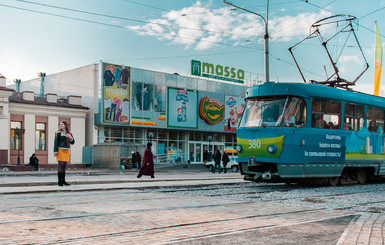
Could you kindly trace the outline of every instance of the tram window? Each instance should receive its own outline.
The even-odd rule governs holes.
[[[311,122],[311,126],[314,128],[337,129],[341,128],[340,127],[341,109],[341,105],[339,101],[330,100],[314,99],[313,98],[312,105]]]
[[[382,134],[384,131],[384,110],[376,108],[370,107],[368,107],[367,114],[366,113],[367,119],[367,128],[369,132],[380,133]]]
[[[365,109],[364,106],[350,103],[345,103],[344,126],[344,130],[348,130],[359,131],[364,124],[364,113]]]
[[[300,98],[287,96],[289,97],[278,96],[280,97],[267,97],[263,98],[251,99],[247,100],[246,107],[239,127],[275,127],[279,126],[290,127],[302,127],[306,122],[306,103]]]

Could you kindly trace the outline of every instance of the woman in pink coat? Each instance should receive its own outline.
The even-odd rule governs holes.
[[[151,176],[151,178],[155,178],[154,175],[154,168],[153,155],[151,151],[152,142],[148,142],[147,145],[147,147],[144,152],[143,157],[142,165],[141,167],[138,175],[137,178],[139,178],[143,175]]]

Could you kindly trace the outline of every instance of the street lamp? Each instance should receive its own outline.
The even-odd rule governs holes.
[[[207,160],[211,161],[211,154],[212,156],[211,151],[211,144],[210,144],[213,138],[211,137],[213,136],[208,136],[209,146],[209,159]]]
[[[17,127],[16,126],[15,133],[17,135],[18,141],[18,153],[17,162],[17,166],[20,166],[20,155],[21,141],[21,137],[23,133],[24,135],[25,129],[21,129]]]
[[[269,38],[268,31],[268,16],[269,0],[267,0],[267,7],[266,18],[259,14],[248,10],[237,6],[225,0],[223,0],[223,4],[228,5],[229,5],[238,9],[240,9],[249,13],[251,13],[258,16],[262,18],[265,24],[264,46],[264,56],[265,60],[264,64],[265,72],[265,82],[269,82],[269,57],[268,38]]]
[[[154,136],[153,132],[150,132],[149,131],[148,136],[150,140],[151,143],[152,139]]]
[[[19,93],[20,91],[20,87],[21,79],[14,79],[14,81],[16,84],[16,92]]]

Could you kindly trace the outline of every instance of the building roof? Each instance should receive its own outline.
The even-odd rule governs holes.
[[[42,97],[36,96],[34,96],[34,101],[26,100],[23,99],[23,95],[22,93],[14,92],[9,98],[9,102],[19,103],[30,104],[47,106],[51,106],[64,107],[78,109],[88,109],[90,108],[81,105],[77,105],[69,104],[67,98],[59,98],[57,99],[57,103],[51,103],[46,100],[47,99]]]
[[[0,90],[5,91],[14,91],[14,89],[12,89],[2,86],[0,86]],[[1,75],[0,74],[0,76],[1,76]]]

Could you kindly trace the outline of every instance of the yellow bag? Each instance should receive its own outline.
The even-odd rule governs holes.
[[[65,162],[69,162],[70,158],[70,149],[58,149],[58,153],[56,157],[56,160],[59,161]]]

